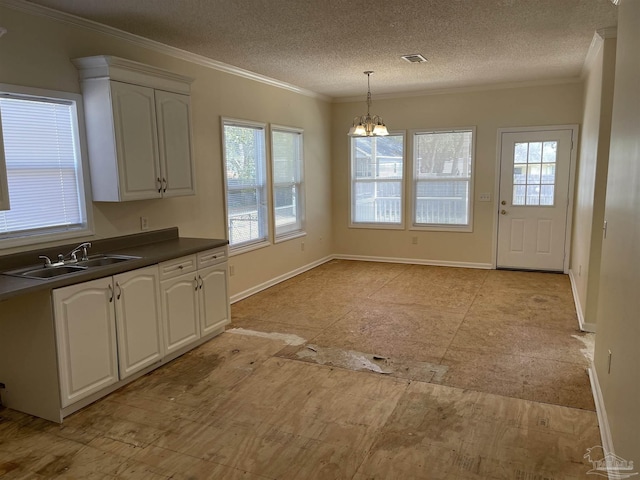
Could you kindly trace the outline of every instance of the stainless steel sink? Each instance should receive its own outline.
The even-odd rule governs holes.
[[[24,269],[16,270],[8,272],[4,274],[15,276],[39,279],[48,279],[64,275],[75,273],[86,270],[86,267],[77,266],[73,265],[73,266],[68,265],[66,266],[53,267],[45,268],[44,266],[38,267],[31,266]]]
[[[123,262],[131,260],[139,259],[140,257],[117,255],[101,255],[94,258],[90,258],[84,261],[80,261],[76,264],[79,266],[90,268],[92,267],[105,266]]]
[[[20,269],[4,272],[4,274],[19,277],[44,280],[72,274],[93,269],[97,267],[107,266],[131,260],[139,259],[141,257],[118,255],[99,255],[86,260],[71,264],[56,266],[31,266]]]

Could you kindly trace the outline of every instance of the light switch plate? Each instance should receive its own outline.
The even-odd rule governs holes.
[[[479,201],[482,202],[490,202],[491,200],[491,194],[489,193],[480,193],[479,196]]]

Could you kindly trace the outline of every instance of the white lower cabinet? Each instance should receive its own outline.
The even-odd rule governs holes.
[[[205,336],[221,327],[230,323],[230,318],[229,305],[227,291],[227,263],[198,270],[199,290],[200,320],[201,335]]]
[[[140,370],[161,360],[164,354],[162,338],[160,296],[158,267],[155,266],[124,273],[113,277],[114,285],[119,367],[120,379],[125,378]]]
[[[167,353],[171,353],[196,341],[200,336],[198,294],[198,285],[195,273],[188,273],[161,282],[162,315],[164,330],[164,345]]]
[[[53,290],[54,310],[62,407],[66,407],[160,360],[163,355],[162,331],[160,327],[160,309],[157,265],[105,278]]]
[[[227,249],[223,248],[199,253],[160,264],[162,308],[165,348],[166,354],[174,352],[214,332],[230,322],[229,304],[227,292]]]
[[[113,305],[113,294],[112,279],[110,277],[53,290],[59,375],[62,407],[68,406],[118,381],[118,362],[116,340],[115,311]]]

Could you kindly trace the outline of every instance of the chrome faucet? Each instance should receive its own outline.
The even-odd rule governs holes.
[[[72,250],[69,254],[69,262],[74,263],[78,261],[76,253],[82,250],[82,254],[80,260],[80,261],[84,261],[88,260],[88,250],[91,246],[91,242],[84,242],[79,245]]]

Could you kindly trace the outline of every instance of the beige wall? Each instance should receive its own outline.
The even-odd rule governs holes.
[[[584,100],[584,107],[580,145],[580,152],[576,176],[575,200],[570,269],[582,315],[583,327],[589,331],[596,331],[596,320],[603,221],[609,153],[615,65],[615,38],[604,39],[596,34],[594,52],[589,65],[585,81]]]
[[[231,258],[230,265],[234,265],[235,276],[231,278],[231,295],[325,257],[330,253],[331,224],[330,219],[330,169],[329,154],[330,132],[327,126],[330,120],[330,106],[327,102],[215,70],[167,55],[122,39],[44,17],[27,14],[0,6],[1,25],[9,31],[0,41],[0,83],[4,83],[80,93],[78,74],[69,59],[83,56],[107,54],[142,62],[195,78],[192,88],[192,110],[194,150],[196,159],[197,196],[130,202],[118,204],[94,203],[95,237],[105,237],[140,232],[140,216],[148,216],[150,230],[178,226],[182,236],[226,238],[222,168],[220,116],[225,116],[303,128],[305,149],[307,222],[307,237],[290,241]],[[12,253],[21,249],[5,249],[0,254]],[[305,250],[301,250],[300,241],[305,241]]]
[[[332,111],[332,151],[334,252],[338,254],[389,257],[427,261],[490,265],[492,261],[494,226],[495,198],[497,129],[501,127],[537,126],[580,123],[582,112],[582,83],[568,83],[557,85],[502,89],[390,99],[377,99],[374,88],[372,112],[383,116],[388,127],[393,130],[466,127],[477,126],[474,191],[474,224],[472,233],[452,232],[432,232],[404,230],[379,230],[349,228],[349,150],[347,132],[353,117],[365,113],[365,102],[335,104]],[[491,193],[492,202],[477,202],[479,193]],[[418,245],[411,244],[414,236],[418,237]]]
[[[607,237],[602,244],[602,254],[598,308],[598,332],[596,338],[595,363],[615,447],[615,453],[630,461],[634,461],[637,469],[640,464],[640,299],[639,291],[640,273],[640,64],[638,55],[640,51],[640,3],[636,0],[622,0],[619,7],[614,99],[605,216],[608,223]],[[609,372],[609,350],[612,354]]]

